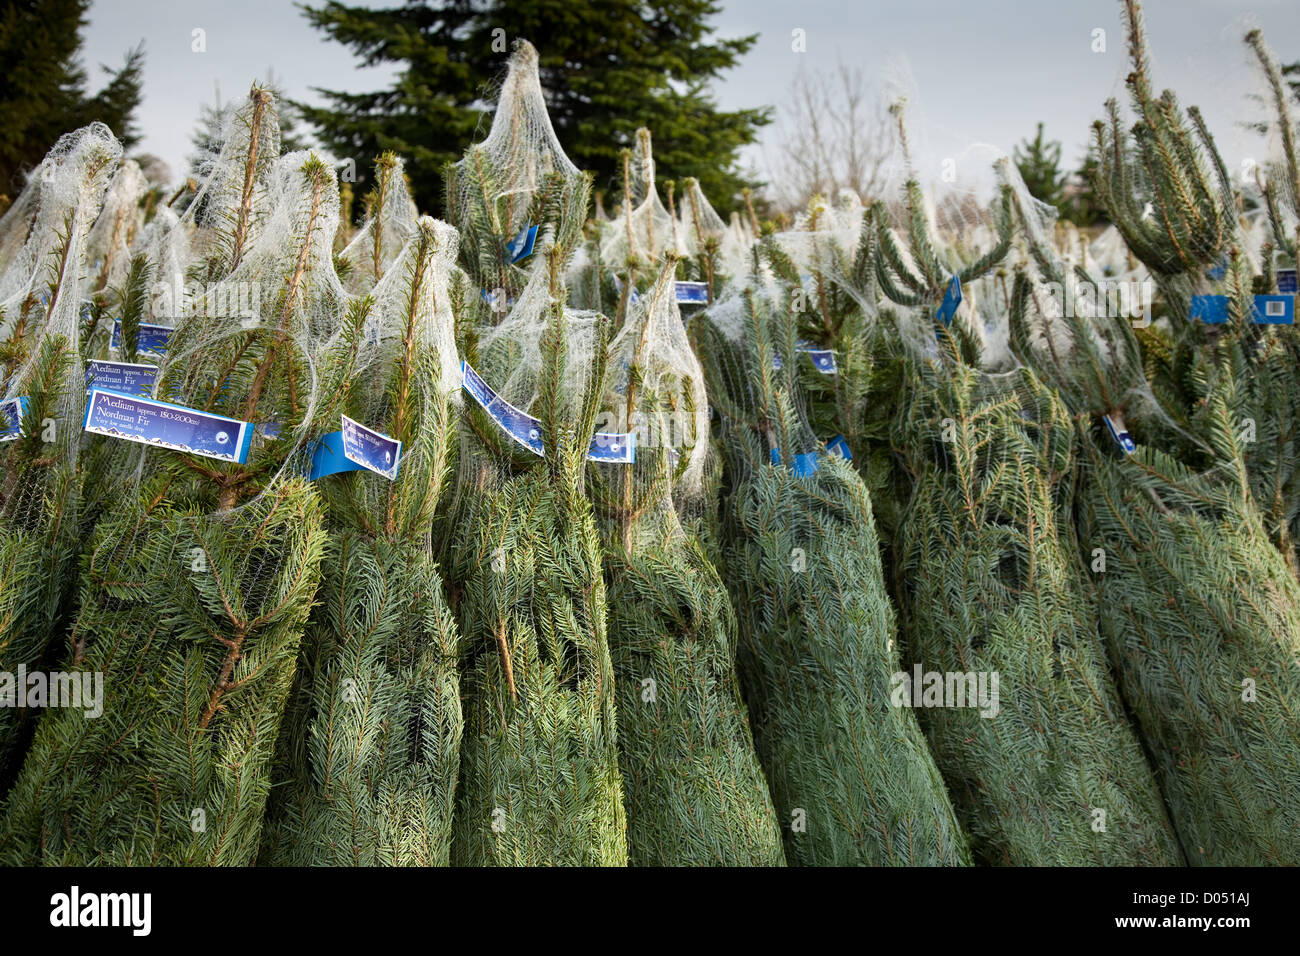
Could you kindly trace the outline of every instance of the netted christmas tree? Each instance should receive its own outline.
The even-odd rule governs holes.
[[[458,247],[454,229],[427,217],[413,224],[411,237],[365,303],[358,358],[353,362],[327,354],[326,361],[354,367],[354,375],[342,384],[341,411],[353,421],[402,442],[395,479],[361,469],[319,478],[331,536],[323,565],[320,598],[304,638],[302,660],[281,740],[282,759],[259,863],[275,865],[447,865],[462,726],[459,694],[457,629],[444,599],[442,578],[432,555],[431,531],[456,437],[450,397],[460,385],[448,280]],[[347,349],[359,348],[349,337],[339,344]]]
[[[900,407],[897,441],[915,488],[896,540],[899,562],[895,569],[906,635],[907,679],[898,686],[905,706],[921,705],[920,719],[980,862],[1007,865],[1177,865],[1183,861],[1150,769],[1112,681],[1086,584],[1072,522],[1075,457],[1073,422],[1061,402],[1027,370],[985,371],[962,339],[943,328],[938,358],[919,350]],[[933,336],[934,320],[924,314],[917,323]]]
[[[635,462],[589,465],[587,485],[604,534],[609,634],[618,708],[620,758],[627,810],[629,862],[635,865],[783,865],[782,842],[765,779],[756,754],[735,670],[736,623],[727,590],[698,542],[683,527],[674,498],[688,514],[709,489],[710,442],[703,373],[691,349],[675,298],[676,256],[667,257],[654,284],[629,307],[628,320],[611,345],[611,373],[605,399],[618,432],[633,431],[636,442]]]
[[[408,189],[402,160],[392,153],[385,153],[376,160],[373,177],[374,185],[365,202],[367,214],[366,220],[337,258],[339,268],[344,271],[348,288],[358,293],[370,290],[383,278],[401,252],[415,228],[418,214]]]
[[[223,315],[220,296],[209,290],[198,307],[176,324],[160,363],[154,393],[191,412],[226,416],[230,428],[195,446],[174,439],[173,450],[121,446],[138,456],[137,477],[96,529],[79,581],[81,605],[63,662],[73,675],[102,679],[102,715],[91,719],[79,709],[47,713],[4,809],[0,837],[5,862],[24,864],[247,864],[256,853],[270,780],[269,764],[296,664],[299,642],[317,589],[326,537],[320,497],[299,473],[298,456],[325,421],[337,421],[337,381],[326,381],[316,364],[339,327],[344,295],[329,261],[339,204],[333,172],[316,156],[300,152],[263,164],[275,141],[275,108],[268,93],[256,89],[230,126],[226,147],[209,183],[202,222],[208,253],[195,271],[227,283],[266,291],[253,316]],[[346,381],[350,369],[338,362],[329,374]]]
[[[1091,572],[1099,622],[1124,697],[1134,715],[1189,864],[1291,864],[1300,859],[1294,806],[1277,797],[1295,787],[1300,769],[1300,685],[1295,670],[1300,641],[1300,589],[1285,560],[1271,541],[1253,497],[1237,425],[1241,399],[1228,364],[1208,383],[1200,435],[1188,434],[1162,409],[1145,377],[1138,343],[1127,318],[1079,315],[1052,305],[1052,293],[1063,286],[1065,274],[1040,239],[1032,242],[1043,283],[1027,274],[1017,277],[1011,316],[1015,351],[1055,386],[1081,423],[1082,464],[1078,506],[1080,546]]]
[[[614,684],[608,647],[601,544],[583,482],[603,389],[609,331],[602,315],[568,310],[562,277],[586,216],[591,184],[565,157],[549,124],[532,47],[521,42],[512,56],[491,131],[448,175],[448,205],[462,234],[461,261],[471,282],[462,340],[468,401],[454,521],[457,533],[448,537],[448,570],[462,637],[462,680],[465,726],[451,857],[457,865],[624,865],[627,860],[626,826],[616,738]]]
[[[29,689],[22,675],[51,662],[51,651],[66,626],[80,544],[79,530],[82,478],[78,465],[80,422],[85,405],[84,370],[80,354],[81,303],[88,286],[87,240],[122,148],[101,123],[63,137],[33,175],[34,196],[17,204],[25,212],[4,224],[26,235],[24,244],[12,251],[20,270],[32,267],[23,283],[20,273],[5,276],[7,293],[0,305],[0,468],[0,674],[0,791],[12,773],[35,713],[26,706]]]
[[[823,455],[808,427],[796,375],[798,333],[788,289],[776,285],[771,298],[753,287],[713,306],[701,338],[711,403],[720,411],[731,494],[724,501],[725,578],[740,622],[739,670],[759,756],[766,770],[790,865],[952,865],[969,863],[967,844],[913,713],[890,703],[890,680],[900,669],[893,608],[886,594],[869,496],[861,480],[845,460]]]
[[[1132,69],[1126,80],[1136,118],[1128,131],[1118,103],[1107,101],[1107,121],[1093,124],[1099,161],[1095,185],[1099,199],[1135,257],[1146,266],[1159,291],[1167,321],[1138,331],[1149,381],[1163,411],[1201,444],[1212,443],[1211,432],[1217,428],[1207,397],[1216,378],[1232,379],[1234,425],[1253,495],[1269,533],[1295,573],[1300,574],[1300,472],[1296,466],[1300,425],[1300,349],[1292,326],[1271,324],[1254,295],[1277,292],[1271,244],[1257,250],[1238,212],[1241,200],[1199,109],[1190,106],[1184,114],[1172,90],[1156,96],[1152,88],[1141,8],[1135,0],[1124,0]],[[1288,195],[1291,167],[1273,165],[1262,197],[1278,223],[1277,197]],[[1289,106],[1283,96],[1275,126],[1290,131]],[[1189,457],[1197,455],[1195,444],[1166,450]],[[1268,55],[1257,36],[1257,50],[1268,76]],[[1286,232],[1278,230],[1285,253]],[[1258,262],[1263,274],[1253,275]]]

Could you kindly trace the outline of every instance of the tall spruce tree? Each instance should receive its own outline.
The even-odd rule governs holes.
[[[356,308],[365,318],[358,360],[327,352],[326,362],[357,369],[341,386],[344,415],[403,443],[396,480],[358,470],[320,478],[331,536],[323,565],[321,597],[304,638],[302,661],[280,742],[281,756],[260,863],[279,865],[447,865],[463,722],[459,693],[457,628],[443,596],[442,578],[434,562],[430,534],[456,438],[448,392],[459,384],[448,279],[456,254],[456,232],[445,224],[423,217],[387,275]],[[338,345],[347,352],[359,346],[348,335]]]
[[[26,234],[26,243],[15,253],[19,268],[34,264],[26,282],[13,282],[0,305],[0,398],[24,402],[19,435],[0,444],[0,673],[0,704],[0,793],[11,773],[35,712],[18,705],[27,692],[18,676],[22,667],[34,672],[52,661],[74,589],[83,478],[78,459],[79,426],[84,408],[84,376],[81,351],[81,304],[88,287],[88,237],[122,150],[105,125],[96,124],[62,138],[42,165],[31,218],[7,223]]]
[[[701,495],[710,450],[703,373],[691,349],[673,294],[676,258],[668,256],[654,285],[634,304],[611,349],[612,374],[606,398],[638,437],[636,460],[630,464],[591,465],[587,485],[604,533],[610,643],[618,704],[620,761],[627,805],[629,862],[635,865],[783,865],[781,835],[753,741],[735,670],[736,622],[724,583],[696,540],[682,527],[674,500]]]
[[[430,209],[442,196],[441,169],[467,148],[481,119],[484,88],[499,75],[510,41],[529,39],[540,53],[539,67],[555,128],[568,153],[581,168],[592,171],[597,189],[612,189],[619,173],[621,148],[632,144],[636,128],[647,125],[656,132],[659,164],[666,178],[693,177],[722,208],[733,209],[746,182],[736,168],[737,153],[769,119],[766,109],[719,110],[708,87],[754,45],[755,36],[717,40],[710,21],[720,8],[711,0],[667,0],[556,4],[540,0],[492,0],[488,2],[410,0],[404,5],[376,9],[333,2],[306,9],[309,20],[333,39],[351,48],[366,66],[392,64],[401,70],[391,88],[368,93],[325,91],[328,106],[297,105],[327,147],[340,156],[366,157],[391,149],[410,160],[414,195],[421,208]]]
[[[460,532],[447,540],[449,574],[461,629],[465,727],[453,836],[453,862],[459,865],[626,865],[626,822],[616,740],[614,682],[610,659],[601,542],[583,482],[603,386],[609,326],[604,316],[567,310],[562,275],[581,232],[590,202],[590,180],[566,157],[549,125],[532,46],[522,41],[516,47],[488,137],[469,149],[450,175],[448,206],[462,235],[461,262],[469,280],[460,348],[467,361],[497,392],[497,420],[477,405],[467,404],[458,500],[453,515]],[[538,226],[532,258],[514,256],[506,244],[529,223]]]
[[[157,390],[180,404],[250,422],[257,431],[246,464],[151,448],[138,449],[137,479],[96,529],[79,580],[80,606],[62,665],[76,675],[102,675],[102,717],[88,720],[82,710],[65,708],[46,714],[0,817],[0,851],[5,862],[24,864],[246,864],[256,852],[270,780],[270,761],[296,664],[299,641],[316,593],[326,538],[321,500],[290,460],[336,411],[337,382],[312,383],[309,363],[338,328],[343,292],[330,267],[339,198],[331,170],[315,156],[299,152],[279,159],[273,101],[256,87],[245,107],[231,120],[224,157],[207,184],[213,200],[204,207],[213,231],[199,273],[268,290],[260,309],[248,318],[229,315],[213,293],[176,325],[159,368]],[[346,362],[334,362],[330,373],[345,382],[352,371]]]
[[[104,122],[128,150],[137,140],[133,117],[141,99],[141,85],[144,56],[142,46],[127,52],[124,63],[97,94],[87,93],[87,76],[77,57],[92,0],[32,0],[28,2],[6,4],[0,15],[0,62],[5,63],[6,81],[0,88],[0,114],[5,120],[0,129],[0,197],[14,195],[21,186],[21,176],[35,166],[62,134],[95,121]]]
[[[894,612],[886,592],[870,502],[865,486],[847,462],[820,454],[801,411],[804,401],[796,375],[798,340],[789,289],[779,289],[772,302],[750,288],[710,309],[710,318],[732,332],[731,340],[711,326],[701,333],[712,404],[720,410],[731,494],[724,502],[724,575],[740,620],[739,670],[753,725],[756,746],[768,776],[790,865],[964,865],[970,860],[967,842],[912,710],[891,705],[891,679],[900,668]]]

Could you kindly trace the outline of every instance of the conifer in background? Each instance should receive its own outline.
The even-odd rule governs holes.
[[[634,865],[784,865],[781,835],[752,738],[735,671],[736,621],[723,582],[697,542],[682,528],[673,499],[699,497],[707,487],[704,474],[710,451],[703,373],[691,350],[674,297],[675,256],[668,256],[653,287],[631,307],[626,325],[612,343],[611,361],[615,370],[607,396],[624,427],[637,429],[638,445],[634,464],[589,465],[588,486],[605,538],[605,578],[608,590],[609,634],[618,706],[620,759],[627,807],[629,862]]]
[[[82,30],[86,24],[91,0],[33,0],[23,3],[7,4],[0,14],[0,62],[6,63],[6,82],[0,90],[0,115],[6,118],[0,133],[0,210],[21,190],[25,173],[33,169],[63,134],[96,121],[104,123],[127,150],[137,142],[134,120],[142,95],[143,45],[127,52],[122,66],[112,74],[100,91],[92,95],[86,91],[87,76],[79,61]]]
[[[0,855],[9,864],[248,864],[256,853],[270,780],[269,765],[309,610],[316,594],[326,537],[319,494],[294,472],[289,456],[318,431],[316,416],[330,418],[329,394],[314,394],[306,362],[338,328],[342,291],[329,266],[337,211],[337,187],[330,169],[313,155],[293,153],[258,170],[265,151],[276,153],[274,103],[258,88],[231,126],[224,161],[211,179],[209,251],[201,271],[227,281],[265,284],[266,298],[252,322],[221,314],[210,298],[174,330],[159,372],[158,395],[258,425],[247,465],[143,448],[139,482],[98,525],[79,580],[81,606],[63,662],[73,674],[103,675],[102,716],[89,720],[80,709],[47,712],[0,817]],[[256,229],[257,196],[269,200]]]
[[[709,85],[736,65],[757,37],[717,38],[712,20],[721,8],[711,0],[576,2],[560,7],[536,0],[493,0],[487,4],[415,2],[376,8],[337,2],[306,6],[307,18],[330,38],[350,48],[366,66],[389,65],[399,72],[390,88],[362,93],[324,91],[328,106],[297,105],[304,118],[314,126],[323,143],[337,156],[370,157],[391,149],[409,159],[414,197],[422,209],[432,209],[445,193],[443,168],[471,144],[482,115],[483,88],[495,82],[514,40],[530,41],[540,53],[539,68],[559,140],[580,168],[591,171],[598,190],[613,190],[621,169],[620,150],[632,144],[638,126],[654,129],[664,178],[694,177],[708,194],[730,211],[748,183],[736,167],[738,153],[770,119],[765,109],[720,110]]]
[[[801,410],[803,400],[794,371],[797,337],[787,289],[773,303],[746,289],[737,302],[716,304],[709,312],[712,322],[730,330],[731,342],[715,329],[706,329],[700,351],[706,358],[710,400],[721,413],[731,493],[724,501],[724,575],[740,622],[739,669],[758,753],[766,770],[790,865],[960,865],[970,863],[967,843],[912,711],[891,705],[891,678],[900,668],[893,609],[886,594],[870,501],[864,485],[846,461],[819,455]]]
[[[462,726],[459,692],[457,629],[444,597],[441,575],[433,560],[430,535],[455,435],[448,392],[460,384],[447,279],[458,248],[454,229],[426,217],[413,224],[411,238],[390,263],[390,272],[355,309],[365,317],[359,354],[354,375],[340,384],[344,415],[403,443],[396,481],[362,470],[319,478],[331,535],[323,565],[321,595],[304,639],[302,664],[281,739],[283,757],[259,862],[274,865],[447,865]]]

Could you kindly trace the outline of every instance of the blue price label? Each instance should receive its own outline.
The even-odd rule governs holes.
[[[251,423],[151,399],[91,388],[83,426],[85,432],[230,462],[246,463],[254,429]]]

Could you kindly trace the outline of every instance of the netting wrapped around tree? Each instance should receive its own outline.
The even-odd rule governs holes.
[[[451,398],[460,387],[449,286],[459,238],[451,227],[426,217],[415,222],[410,238],[369,298],[353,308],[359,324],[349,328],[334,349],[359,350],[353,377],[344,382],[340,409],[354,421],[403,442],[395,481],[362,469],[319,478],[331,538],[323,562],[321,595],[304,638],[302,659],[280,742],[281,758],[260,863],[275,865],[447,865],[463,722],[459,694],[457,629],[443,594],[442,578],[433,558],[430,533],[456,439]]]
[[[634,865],[784,865],[782,841],[768,789],[755,749],[735,670],[736,621],[725,586],[698,542],[682,528],[674,496],[687,511],[705,494],[710,451],[708,410],[703,373],[691,348],[674,296],[675,257],[667,258],[654,285],[629,308],[627,321],[612,343],[605,403],[616,431],[636,434],[636,459],[632,464],[590,464],[587,483],[604,537],[610,645],[617,699],[620,759],[627,807],[629,862]]]
[[[896,586],[906,633],[906,681],[899,682],[903,704],[920,707],[919,716],[979,862],[1006,865],[1178,865],[1183,861],[1152,773],[1111,678],[1084,575],[1072,521],[1076,430],[1063,404],[1026,369],[986,373],[945,330],[940,359],[917,353],[908,374],[895,440],[915,488],[897,536]],[[918,321],[933,330],[935,321],[925,314]]]
[[[627,861],[626,822],[616,740],[614,683],[609,654],[601,544],[583,482],[602,393],[609,332],[603,315],[567,309],[562,277],[582,232],[590,197],[590,180],[569,163],[553,134],[538,81],[536,50],[521,42],[513,53],[490,134],[454,167],[448,183],[448,207],[461,234],[461,264],[472,281],[462,346],[467,386],[479,400],[466,402],[460,471],[447,563],[461,635],[465,726],[451,857],[456,865],[624,865]],[[531,258],[506,245],[530,224],[538,227]]]
[[[20,259],[35,266],[26,283],[16,285],[0,307],[0,400],[5,401],[0,417],[4,438],[0,443],[0,671],[7,676],[0,707],[0,788],[10,774],[35,712],[18,705],[29,689],[21,684],[22,669],[37,671],[51,660],[50,652],[65,625],[79,547],[81,484],[78,461],[81,416],[85,407],[84,370],[80,355],[81,303],[87,287],[87,238],[122,150],[105,125],[95,124],[61,138],[38,171],[40,187]]]
[[[709,378],[709,398],[721,414],[731,495],[724,502],[725,577],[740,622],[739,671],[760,758],[766,770],[790,865],[956,865],[970,862],[967,844],[913,713],[890,704],[891,678],[900,668],[893,609],[886,593],[870,500],[862,481],[845,460],[823,455],[805,420],[795,371],[797,336],[789,307],[789,290],[778,289],[775,302],[750,289],[711,307],[701,349]]]
[[[618,216],[601,224],[600,258],[620,274],[622,281],[645,287],[654,281],[657,263],[666,255],[679,256],[686,253],[686,243],[680,234],[681,224],[669,213],[658,193],[649,129],[637,129],[635,148],[623,151],[623,190]]]
[[[110,286],[119,287],[125,279],[130,261],[130,248],[144,221],[143,201],[150,185],[135,160],[127,160],[121,165],[109,186],[103,202],[102,210],[87,236],[87,256],[92,269],[92,289],[98,291]]]
[[[519,41],[511,55],[489,134],[483,142],[473,145],[446,173],[446,202],[449,220],[461,231],[461,264],[480,290],[502,314],[527,283],[530,264],[523,255],[529,240],[529,227],[538,227],[533,239],[537,250],[556,245],[572,251],[580,241],[590,200],[590,180],[566,157],[551,124],[539,78],[537,52],[527,41]],[[580,205],[584,212],[571,214]]]
[[[212,285],[196,309],[179,320],[160,361],[153,394],[183,408],[181,419],[202,425],[201,414],[226,416],[193,438],[167,437],[173,448],[146,447],[119,503],[99,523],[82,564],[79,613],[61,666],[99,687],[96,717],[68,707],[47,712],[0,818],[0,844],[5,862],[17,864],[248,864],[256,852],[270,782],[270,762],[327,542],[321,498],[303,476],[303,450],[325,422],[338,421],[336,400],[353,369],[347,361],[333,361],[323,376],[318,362],[339,325],[343,295],[329,255],[338,215],[337,187],[331,170],[314,155],[295,152],[264,167],[247,129],[275,128],[270,99],[257,91],[222,156],[242,142],[246,176],[219,169],[213,176],[246,182],[243,191],[208,190],[211,227],[202,273],[247,290],[258,299],[247,315],[228,314]],[[265,229],[250,230],[256,211],[244,199],[259,196],[266,200]],[[124,396],[108,396],[105,414],[121,407]]]
[[[402,160],[392,153],[385,153],[375,161],[374,187],[366,199],[367,220],[339,255],[340,269],[347,268],[346,284],[351,291],[358,293],[369,291],[380,281],[403,250],[408,238],[415,230],[418,213],[409,192]]]
[[[1183,431],[1160,408],[1144,378],[1137,342],[1126,319],[1063,315],[1049,305],[1050,291],[1026,275],[1017,278],[1012,314],[1017,353],[1057,387],[1075,413],[1084,416],[1078,513],[1080,546],[1089,563],[1100,625],[1125,699],[1134,715],[1188,862],[1201,865],[1292,864],[1300,860],[1295,805],[1277,798],[1300,783],[1300,685],[1294,673],[1300,645],[1300,589],[1283,556],[1271,543],[1250,490],[1237,421],[1239,396],[1229,367],[1211,381],[1205,396],[1204,441]],[[1046,277],[1057,275],[1048,256],[1039,256]]]

